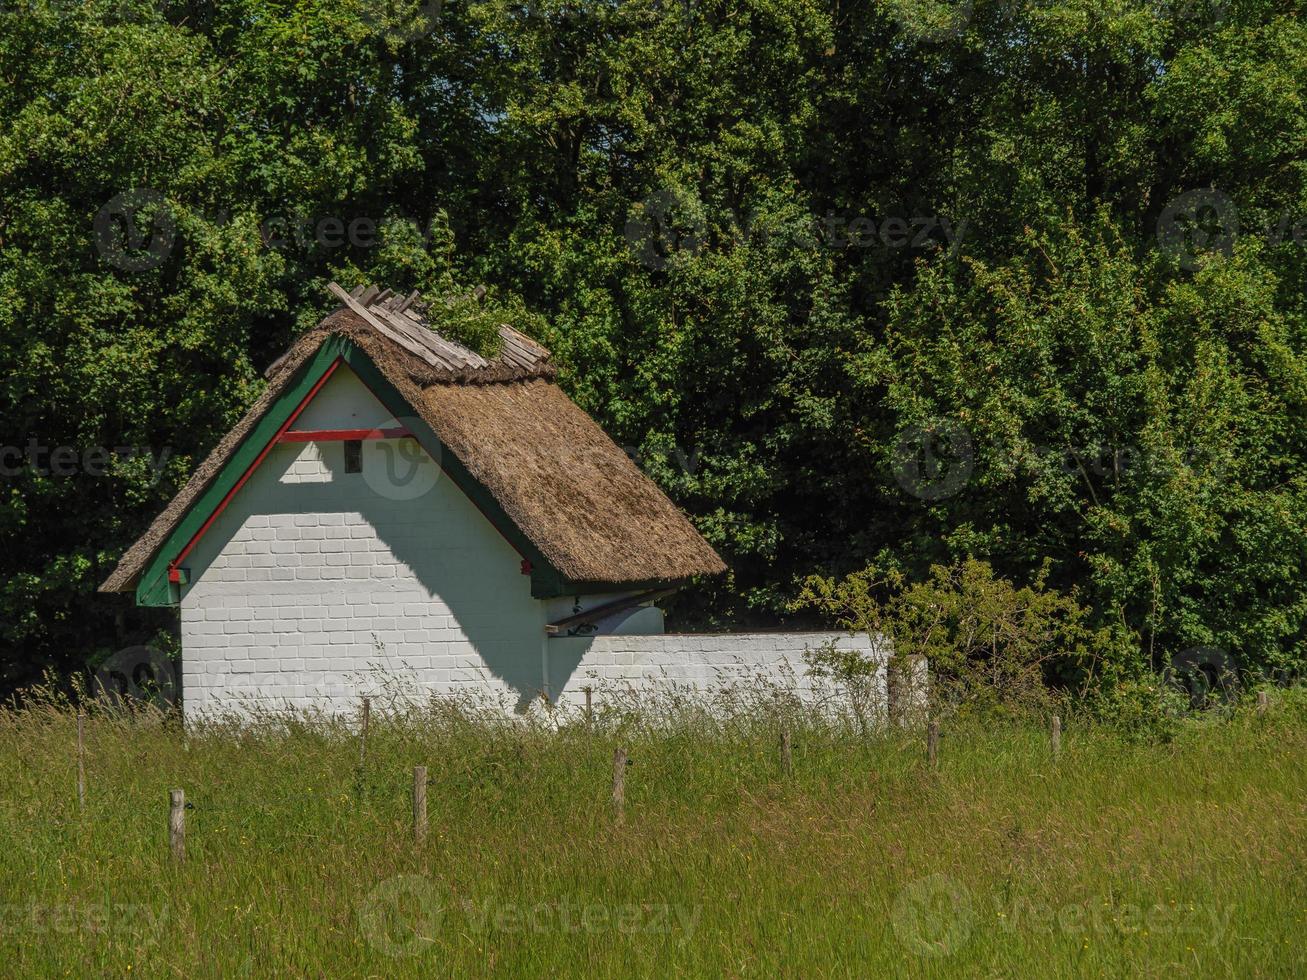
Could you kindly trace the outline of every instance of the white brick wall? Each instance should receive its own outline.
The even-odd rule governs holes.
[[[748,690],[764,698],[776,690],[791,693],[805,704],[847,705],[847,693],[830,680],[810,676],[805,654],[832,642],[842,650],[858,650],[871,660],[883,664],[888,658],[887,648],[876,646],[868,636],[827,632],[740,634],[669,634],[649,636],[627,635],[598,636],[591,639],[558,638],[551,641],[548,651],[552,693],[557,704],[571,709],[584,704],[584,687],[591,686],[596,704],[612,698],[638,704],[641,695],[661,691],[676,691],[709,697],[726,689]],[[886,687],[883,667],[872,681],[870,695],[873,702],[883,704]]]

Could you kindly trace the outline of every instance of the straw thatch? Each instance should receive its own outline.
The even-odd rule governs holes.
[[[506,326],[513,353],[475,367],[439,368],[398,344],[350,309],[341,309],[299,340],[270,370],[269,387],[201,465],[180,492],[123,557],[100,591],[131,591],[149,561],[265,413],[329,336],[344,335],[361,348],[443,443],[442,452],[452,453],[558,572],[571,581],[609,585],[676,581],[726,570],[720,558],[668,498],[589,417],[552,382],[555,372],[546,350]]]

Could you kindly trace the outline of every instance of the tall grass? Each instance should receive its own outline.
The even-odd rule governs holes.
[[[945,724],[938,769],[927,766],[920,731],[833,726],[792,707],[699,713],[682,704],[660,714],[610,710],[588,727],[580,717],[507,721],[499,714],[445,703],[374,712],[363,770],[352,721],[287,715],[184,726],[159,712],[98,711],[86,723],[88,799],[82,814],[76,796],[76,721],[70,709],[49,703],[0,713],[0,956],[7,975],[257,976],[668,975],[1307,975],[1307,696],[1283,691],[1265,716],[1244,707],[1190,720],[1168,744],[1139,744],[1086,720],[1068,719],[1060,760],[1039,724]],[[167,846],[167,791],[174,786],[187,793],[187,862],[174,867]],[[411,840],[412,766],[428,766],[431,831],[423,846]],[[609,798],[613,751],[620,744],[630,752],[624,821],[614,821]],[[794,777],[782,777],[777,745],[782,724],[794,732]]]

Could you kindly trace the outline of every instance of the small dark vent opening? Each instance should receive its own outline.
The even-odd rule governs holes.
[[[362,440],[345,440],[344,445],[345,472],[353,474],[362,473]]]

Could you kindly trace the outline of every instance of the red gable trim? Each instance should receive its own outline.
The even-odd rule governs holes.
[[[175,583],[180,581],[178,567],[225,509],[235,495],[245,484],[271,450],[279,441],[343,361],[338,355],[332,362],[272,438],[220,502],[205,522],[176,557],[168,564],[168,580]]]

